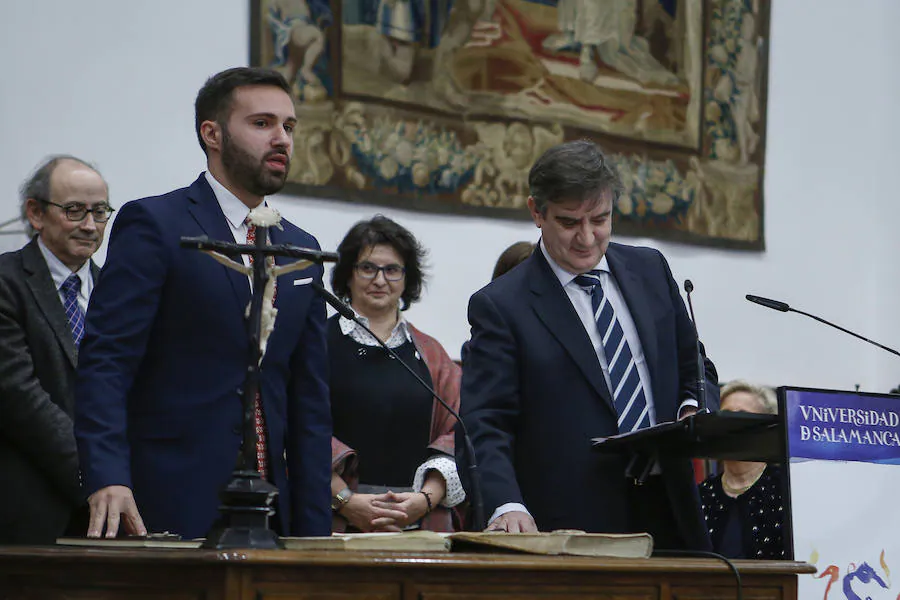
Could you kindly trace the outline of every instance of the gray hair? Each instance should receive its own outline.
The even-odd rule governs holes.
[[[529,173],[529,188],[537,210],[542,214],[546,214],[547,204],[571,201],[589,201],[593,203],[599,202],[604,192],[608,191],[612,192],[614,203],[623,188],[617,172],[603,152],[596,144],[588,140],[576,140],[557,145],[546,151],[534,164]]]
[[[99,170],[92,164],[84,160],[68,154],[57,154],[44,159],[26,181],[20,186],[20,217],[25,227],[26,233],[30,239],[37,233],[32,226],[27,215],[27,203],[29,199],[33,199],[44,205],[50,201],[51,189],[51,177],[57,166],[64,161],[73,161],[91,169],[99,174]]]
[[[778,405],[775,392],[771,387],[751,383],[743,380],[734,380],[725,385],[720,392],[720,406],[724,403],[727,397],[732,394],[738,392],[743,392],[748,393],[756,397],[760,404],[763,413],[770,414],[778,414]]]

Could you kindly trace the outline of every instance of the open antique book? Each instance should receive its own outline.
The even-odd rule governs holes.
[[[461,532],[450,535],[454,551],[485,551],[500,550],[549,555],[566,555],[600,557],[647,558],[652,554],[653,544],[652,536],[646,533],[628,534],[602,534],[568,530],[560,530],[548,533]]]
[[[356,533],[335,533],[330,536],[316,537],[284,537],[280,538],[287,550],[333,550],[356,551],[438,552],[449,552],[451,548],[449,534],[445,534],[422,530],[402,532]]]
[[[546,533],[460,532],[451,534],[417,530],[399,533],[336,533],[330,536],[316,537],[284,537],[280,539],[288,550],[430,552],[517,552],[548,555],[568,555],[598,557],[646,558],[652,554],[653,541],[649,534],[597,534],[566,530]],[[57,545],[96,547],[153,548],[199,548],[203,540],[181,540],[174,536],[151,536],[147,538],[90,539],[86,538],[58,538]]]

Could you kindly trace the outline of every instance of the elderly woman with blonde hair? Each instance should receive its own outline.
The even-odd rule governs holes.
[[[781,559],[785,557],[783,530],[784,525],[783,476],[780,466],[756,462],[724,460],[722,473],[707,478],[700,486],[700,493],[705,520],[716,552],[730,558],[769,559]],[[774,391],[770,388],[738,380],[724,386],[720,394],[720,410],[770,414],[777,414],[778,406]]]

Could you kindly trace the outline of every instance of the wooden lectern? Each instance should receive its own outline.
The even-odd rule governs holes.
[[[71,547],[24,548],[0,548],[0,600],[151,598],[222,600],[490,600],[579,600],[584,597],[611,600],[734,600],[737,596],[735,576],[723,562],[705,558],[656,558],[642,559],[443,552],[377,552],[268,550],[142,549]],[[597,443],[598,451],[680,452],[687,456],[764,460],[784,456],[784,427],[778,417],[732,413],[705,414]],[[744,598],[755,600],[797,600],[799,574],[815,573],[814,567],[802,562],[733,560],[740,574]],[[743,449],[733,445],[740,438]]]
[[[587,597],[611,600],[732,600],[736,597],[735,578],[723,563],[709,559],[628,559],[498,554],[340,552],[303,552],[287,550],[196,550],[84,548],[54,547],[50,548],[0,548],[0,597],[4,600],[120,599],[275,600],[299,599],[318,600],[576,600]],[[814,571],[808,564],[783,561],[736,561],[743,583],[744,598],[755,600],[793,600],[797,596],[797,574]]]

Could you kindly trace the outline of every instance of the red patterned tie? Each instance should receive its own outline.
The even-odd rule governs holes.
[[[262,479],[267,479],[267,440],[265,422],[261,400],[260,392],[258,389],[254,401],[254,414],[256,434],[257,438],[256,447],[258,470]],[[248,224],[247,239],[247,244],[251,245],[255,244],[256,238],[256,226],[252,224]],[[249,255],[250,265],[252,266],[254,261],[253,254]]]

